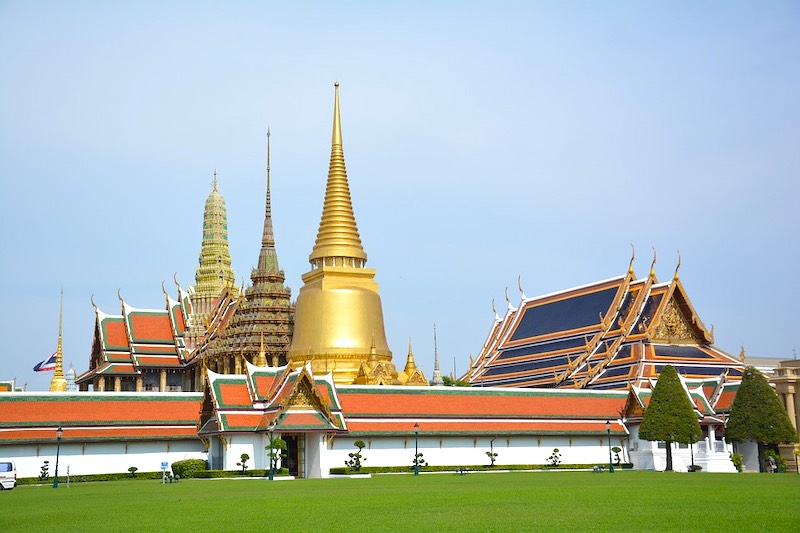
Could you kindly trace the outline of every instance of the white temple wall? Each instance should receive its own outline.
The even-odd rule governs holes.
[[[417,446],[425,461],[432,466],[487,465],[491,462],[486,452],[493,451],[498,454],[495,462],[496,466],[520,464],[549,464],[548,458],[558,447],[562,463],[583,464],[606,464],[608,460],[608,439],[582,436],[528,437],[450,437],[418,436]],[[327,443],[327,468],[344,467],[350,453],[357,452],[354,441],[363,440],[367,446],[362,450],[363,466],[412,466],[415,448],[415,440],[413,435],[402,437],[387,437],[359,438],[339,436]]]
[[[309,433],[305,435],[305,465],[306,477],[311,478],[316,478],[327,477],[330,466],[326,466],[328,457],[326,453],[326,436],[322,433]]]
[[[59,453],[59,478],[66,478],[68,468],[70,476],[112,473],[126,473],[130,467],[137,467],[140,472],[160,471],[163,460],[170,464],[175,461],[186,459],[207,459],[207,454],[203,443],[199,440],[161,441],[113,442],[89,442],[85,443],[61,442]],[[11,444],[0,446],[0,457],[14,459],[17,466],[18,477],[39,477],[43,461],[49,461],[49,472],[51,479],[55,474],[57,444]]]
[[[263,433],[238,433],[227,435],[227,446],[223,451],[223,465],[213,465],[213,469],[230,470],[239,470],[242,468],[236,464],[241,462],[241,454],[246,453],[250,456],[246,463],[249,470],[256,469],[269,469],[269,464],[267,459],[268,453],[267,447],[269,443],[269,438]],[[276,433],[275,437],[280,437]]]

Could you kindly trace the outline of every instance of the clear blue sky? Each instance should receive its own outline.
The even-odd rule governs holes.
[[[529,297],[624,274],[633,242],[637,248],[636,273],[646,276],[654,247],[658,250],[657,275],[666,281],[682,253],[681,277],[702,320],[715,326],[718,347],[737,355],[742,344],[751,356],[790,358],[800,339],[798,175],[800,168],[800,5],[796,2],[406,2],[393,4],[336,2],[72,2],[0,1],[0,159],[4,194],[0,222],[0,377],[46,389],[52,374],[33,374],[32,366],[56,350],[60,288],[65,293],[64,358],[80,372],[88,368],[94,320],[90,294],[104,312],[119,313],[117,288],[133,307],[162,307],[161,280],[193,284],[201,239],[202,211],[215,167],[227,202],[233,267],[245,279],[258,258],[265,186],[265,130],[271,126],[274,221],[280,259],[295,297],[319,226],[329,154],[334,81],[340,81],[345,154],[357,220],[371,268],[377,269],[390,347],[401,366],[411,335],[417,360],[430,377],[433,365],[433,323],[437,324],[442,369],[464,371],[470,354],[477,354],[493,320],[492,299],[503,312],[505,286],[516,305],[518,275]]]

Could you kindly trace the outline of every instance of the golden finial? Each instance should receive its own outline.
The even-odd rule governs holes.
[[[746,361],[745,360],[745,348],[742,344],[739,356],[739,360],[742,362]]]
[[[407,360],[404,371],[408,377],[416,370],[416,366],[413,354],[412,347],[411,337],[409,337],[408,349]]]
[[[266,354],[265,350],[264,341],[264,336],[263,331],[260,336],[260,347],[258,355],[258,360],[253,362],[258,366],[264,367],[267,366]]]
[[[633,243],[629,243],[631,244],[632,252],[632,256],[630,260],[628,272],[631,277],[634,275],[633,264],[634,264],[635,256],[635,248]]]
[[[335,94],[334,115],[334,119],[332,137],[332,144],[341,146],[342,144],[341,119],[340,121],[339,93],[339,84],[337,80],[335,83]]]
[[[214,191],[217,191],[218,188],[217,171],[215,167],[213,174],[212,186]]]
[[[655,274],[654,267],[656,263],[657,256],[656,255],[656,250],[654,246],[653,249],[653,260],[651,264],[650,273],[651,274],[649,274],[651,278],[655,278]]]
[[[122,296],[121,295],[121,289],[118,288],[117,295],[120,302],[124,304],[124,300]]]
[[[163,294],[168,297],[168,294],[165,288],[165,280],[162,280],[162,282],[161,286]]]
[[[523,289],[521,282],[521,275],[519,275],[518,278],[518,288],[521,295],[521,297],[524,301],[526,298],[526,296]]]
[[[679,277],[679,269],[681,265],[681,255],[679,250],[677,251],[678,257],[678,261],[675,270],[674,276],[673,280],[677,281]]]
[[[375,343],[375,339],[374,330],[372,330],[371,338],[370,353],[368,359],[368,361],[376,361],[378,360],[376,347]]]
[[[173,278],[174,283],[179,290],[180,290],[180,285],[177,278],[177,272],[175,272]]]
[[[54,371],[54,375],[51,381],[49,390],[52,392],[67,392],[67,384],[63,372],[63,359],[62,336],[63,314],[63,287],[61,290],[61,295],[59,317],[59,325],[56,358],[56,366]]]
[[[95,310],[96,313],[98,309],[98,307],[94,301],[93,296],[93,294],[90,295],[90,300],[91,304]]]
[[[508,306],[511,306],[511,302],[508,293],[508,289],[506,286],[505,291],[505,299],[507,303]]]

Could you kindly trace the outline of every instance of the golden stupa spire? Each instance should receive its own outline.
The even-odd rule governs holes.
[[[59,316],[59,327],[56,357],[56,366],[54,371],[54,375],[51,381],[49,390],[52,392],[67,392],[67,383],[63,371],[63,360],[62,337],[63,311],[63,288],[61,291],[61,300]]]
[[[386,384],[400,384],[386,338],[382,307],[374,270],[366,267],[367,256],[363,249],[354,216],[343,153],[338,84],[336,83],[331,155],[321,220],[316,240],[310,256],[311,270],[302,276],[303,283],[296,302],[296,316],[287,361],[295,370],[310,362],[315,372],[332,372],[335,384],[354,384],[363,365],[381,365],[387,373]]]
[[[417,369],[413,355],[411,337],[409,337],[408,353],[407,357],[407,361],[404,370],[407,376],[411,376],[412,373]]]
[[[333,266],[340,266],[362,268],[366,262],[367,256],[363,248],[354,215],[343,153],[341,123],[339,105],[339,86],[338,81],[335,85],[335,97],[331,155],[322,217],[314,247],[308,259],[316,268],[326,264]]]

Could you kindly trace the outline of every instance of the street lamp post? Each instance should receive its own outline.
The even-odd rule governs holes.
[[[60,450],[60,444],[63,432],[62,428],[60,424],[56,432],[57,436],[57,452],[55,470],[54,478],[53,483],[53,488],[58,488],[59,483],[58,478],[58,470]]]
[[[415,422],[414,426],[415,440],[415,445],[414,468],[414,475],[418,477],[419,471],[419,465],[418,446],[418,442],[419,424]]]
[[[273,446],[273,441],[274,423],[271,423],[268,428],[269,434],[269,453],[268,457],[269,465],[269,474],[268,478],[271,482],[274,478],[274,469]]]
[[[610,431],[611,427],[611,423],[607,420],[605,425],[606,427],[608,437],[609,459],[609,473],[614,473],[614,469],[612,456],[611,435]]]

